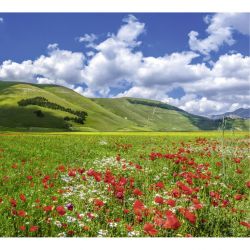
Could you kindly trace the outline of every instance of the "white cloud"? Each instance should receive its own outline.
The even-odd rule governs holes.
[[[218,51],[221,46],[225,44],[230,45],[228,46],[234,45],[235,41],[232,34],[236,31],[244,35],[250,35],[250,30],[249,26],[250,18],[250,13],[219,13],[212,16],[207,16],[204,21],[209,25],[207,29],[208,36],[203,39],[198,39],[199,33],[195,31],[191,31],[189,34],[189,45],[191,50],[199,52],[207,56],[209,55],[211,51]]]
[[[85,34],[82,36],[77,38],[78,41],[82,43],[85,43],[87,48],[95,47],[94,41],[97,40],[98,36],[92,33],[90,34]]]
[[[42,55],[37,59],[33,61],[29,60],[18,63],[11,61],[12,60],[4,61],[0,67],[0,79],[4,80],[4,79],[16,81],[22,81],[40,83],[55,83],[70,86],[70,85],[78,82],[82,82],[82,72],[84,65],[84,54],[77,52],[73,52],[65,50],[60,50],[57,44],[49,44],[48,47],[48,55]]]
[[[110,88],[123,85],[124,87],[134,80],[134,75],[141,63],[143,56],[141,52],[134,52],[133,48],[139,45],[137,39],[144,31],[144,24],[139,22],[134,16],[130,15],[126,19],[122,20],[125,22],[118,31],[117,34],[110,34],[108,38],[96,46],[95,48],[97,52],[89,61],[83,72],[84,81],[88,86],[88,92],[99,92],[100,95],[108,95],[110,91]]]
[[[0,23],[3,23],[4,21],[4,20],[1,16],[0,18]]]

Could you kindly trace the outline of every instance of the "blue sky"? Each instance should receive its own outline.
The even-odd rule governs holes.
[[[196,13],[112,13],[73,13],[57,14],[35,13],[29,14],[25,13],[15,14],[0,13],[0,79],[5,80],[28,81],[39,83],[55,83],[69,87],[86,96],[109,97],[131,96],[155,99],[167,102],[193,113],[207,115],[226,111],[241,107],[248,107],[249,101],[249,60],[249,14],[241,13],[236,14]]]

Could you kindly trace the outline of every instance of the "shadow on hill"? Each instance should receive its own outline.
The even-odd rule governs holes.
[[[25,130],[27,131],[41,128],[41,130],[43,130],[47,128],[63,130],[69,130],[69,126],[67,122],[62,118],[56,116],[49,112],[43,111],[44,116],[40,117],[36,115],[35,111],[40,110],[38,107],[36,108],[31,107],[27,108],[19,107],[15,107],[3,106],[0,110],[0,127],[7,128],[16,128],[16,130]]]
[[[8,88],[17,84],[19,83],[7,82],[0,81],[0,91],[3,91]]]
[[[214,120],[204,117],[191,114],[184,111],[181,112],[181,113],[188,118],[191,123],[195,126],[201,130],[217,130],[221,124],[221,120]]]

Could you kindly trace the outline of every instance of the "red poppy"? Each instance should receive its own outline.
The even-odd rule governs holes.
[[[139,200],[137,200],[135,201],[133,206],[134,210],[140,209],[140,210],[144,209],[144,204]]]
[[[165,221],[163,225],[163,228],[168,229],[178,229],[181,225],[181,224],[178,219],[174,213],[170,211],[166,211],[166,215],[167,219]]]
[[[96,181],[99,182],[101,181],[102,177],[101,173],[94,172],[96,173],[93,175]]]
[[[46,206],[42,209],[46,212],[49,212],[53,210],[53,206],[49,205],[47,206]]]
[[[169,199],[165,201],[166,204],[172,207],[174,207],[176,205],[176,201],[172,199]]]
[[[188,220],[191,222],[189,223],[195,224],[196,222],[196,215],[187,209],[185,208],[180,208],[180,210],[179,210],[184,217]]]
[[[172,196],[176,198],[180,198],[181,196],[181,194],[179,190],[177,189],[173,189],[172,194]]]
[[[17,211],[18,216],[23,217],[25,217],[26,216],[26,212],[24,210],[21,210]]]
[[[16,207],[17,203],[17,201],[15,199],[11,198],[10,201],[12,207]]]
[[[29,180],[32,180],[33,178],[33,177],[29,175],[30,176],[27,176],[28,181]]]
[[[126,214],[128,214],[130,212],[129,209],[125,209],[122,211]]]
[[[133,230],[133,227],[130,225],[126,225],[127,232],[128,230],[129,232]]]
[[[100,207],[104,206],[104,202],[103,201],[99,199],[95,199],[94,201],[94,205],[98,207]]]
[[[25,231],[26,229],[27,228],[23,225],[22,225],[18,228],[22,231]]]
[[[164,203],[164,199],[160,196],[156,196],[154,200],[155,202],[159,204],[163,204]]]
[[[236,163],[240,163],[241,161],[241,159],[239,158],[234,158],[234,162]]]
[[[242,174],[243,172],[243,170],[238,168],[237,168],[235,172],[238,174]]]
[[[68,176],[73,177],[77,176],[76,175],[76,171],[74,170],[69,170],[68,172]]]
[[[31,226],[29,230],[31,232],[36,232],[37,231],[39,227],[37,226]]]
[[[155,228],[153,224],[149,223],[146,223],[144,226],[144,231],[145,233],[151,235],[149,236],[153,236],[157,234],[158,232]]]
[[[155,185],[156,188],[160,189],[164,189],[164,187],[165,187],[163,182],[157,182]]]
[[[241,194],[236,194],[234,197],[235,200],[242,200],[244,196]]]
[[[123,199],[124,198],[124,194],[121,190],[120,192],[116,192],[115,195],[118,199]]]
[[[222,165],[222,163],[220,162],[216,162],[216,166],[219,167],[223,166]]]
[[[143,193],[137,188],[133,190],[133,194],[139,196],[143,195]]]
[[[26,200],[26,196],[24,194],[20,194],[19,196],[22,201],[25,202]]]
[[[61,165],[56,169],[61,172],[65,172],[66,171],[65,166]]]
[[[246,187],[250,188],[250,181],[247,181],[246,183]]]
[[[64,207],[62,206],[58,206],[56,209],[59,214],[59,215],[63,216],[66,212]]]
[[[240,224],[248,228],[249,230],[250,228],[250,223],[242,221],[241,223],[240,221]]]

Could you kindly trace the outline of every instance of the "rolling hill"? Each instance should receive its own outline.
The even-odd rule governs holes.
[[[135,98],[87,98],[77,93],[70,89],[57,85],[35,84],[15,82],[0,82],[0,130],[17,131],[183,131],[212,130],[217,129],[220,124],[221,120],[214,120],[191,114],[173,106],[157,101]],[[83,123],[79,122],[79,118],[78,113],[88,113]],[[242,124],[239,120],[237,124],[239,129],[248,129],[250,124]],[[20,106],[21,100],[28,105]],[[234,122],[228,123],[229,128],[233,126]]]

